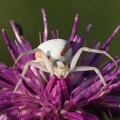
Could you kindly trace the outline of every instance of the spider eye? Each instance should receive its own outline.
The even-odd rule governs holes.
[[[58,67],[57,62],[57,61],[53,63],[54,67]]]
[[[63,61],[56,61],[53,63],[54,67],[58,67],[63,66],[65,67],[66,65],[67,64]]]
[[[66,62],[63,61],[63,63],[66,67]]]

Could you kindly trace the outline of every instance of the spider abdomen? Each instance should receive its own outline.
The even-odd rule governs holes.
[[[61,39],[52,39],[50,40],[49,40],[39,45],[37,48],[42,50],[51,61],[52,62],[56,62],[54,61],[58,60],[66,62],[71,58],[72,54],[72,48],[70,44],[65,40]],[[36,56],[41,57],[41,55],[38,55],[36,52]]]

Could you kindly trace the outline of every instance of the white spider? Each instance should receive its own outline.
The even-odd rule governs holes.
[[[70,72],[83,71],[90,71],[94,70],[101,80],[104,86],[106,86],[106,83],[101,73],[96,67],[88,66],[79,66],[75,67],[78,60],[80,56],[83,51],[97,53],[103,54],[107,56],[115,63],[115,64],[117,68],[117,64],[115,61],[109,54],[102,50],[98,50],[85,47],[80,48],[72,58],[72,48],[70,44],[65,40],[61,39],[54,39],[47,41],[41,44],[35,49],[22,53],[19,56],[16,60],[13,67],[15,66],[15,65],[22,56],[35,53],[36,60],[32,60],[26,63],[24,67],[24,69],[21,75],[21,77],[24,77],[26,73],[28,68],[30,65],[35,67],[39,69],[40,69],[41,72],[40,72],[44,79],[45,79],[43,72],[47,72],[51,74],[51,75],[55,75],[59,78],[63,77],[64,79]],[[20,78],[14,90],[14,94],[15,93],[22,81]]]

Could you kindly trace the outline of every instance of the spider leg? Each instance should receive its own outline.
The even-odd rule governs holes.
[[[17,63],[21,57],[26,55],[36,53],[38,51],[35,49],[33,50],[27,51],[20,54],[15,61],[13,65],[13,71],[14,69],[14,68]]]
[[[43,66],[46,67],[43,59],[41,58],[36,59],[35,61],[37,62],[38,61],[39,63],[38,64],[42,65],[43,68]],[[42,78],[47,82],[48,82],[46,77],[41,69],[41,67],[38,67],[38,65],[36,66],[36,69],[37,67],[40,68],[39,72],[41,74]],[[44,72],[49,72],[46,70]],[[35,67],[35,66],[34,66]]]
[[[68,69],[64,77],[64,78],[67,77],[67,76],[69,73]]]
[[[42,70],[39,70],[39,72],[44,80],[47,82],[48,82],[48,81]]]
[[[106,82],[101,73],[96,67],[86,66],[77,66],[79,67],[75,67],[72,72],[81,71],[93,71],[94,70],[99,77],[102,82],[104,86],[106,86]]]
[[[51,62],[42,50],[39,49],[38,51],[41,53],[43,59],[48,72],[52,74],[53,76],[54,71],[53,73],[52,63]]]
[[[75,67],[78,60],[80,56],[83,51],[96,53],[103,54],[110,58],[115,64],[117,68],[118,67],[116,61],[106,52],[102,50],[92,49],[87,47],[83,47],[79,49],[75,55],[74,55],[70,65],[70,70],[72,71]]]
[[[29,66],[31,65],[35,67],[40,69],[42,71],[48,72],[46,67],[40,64],[40,62],[36,60],[32,60],[32,61],[27,62],[24,67],[24,69],[21,75],[22,79],[24,77],[27,71]],[[22,82],[22,81],[21,77],[18,81],[18,82],[13,92],[14,94],[16,92],[19,86]]]
[[[52,64],[45,54],[41,49],[36,48],[36,49],[25,52],[21,53],[16,60],[13,66],[13,70],[16,64],[19,60],[21,57],[26,55],[35,53],[39,51],[42,55],[42,57],[47,68],[48,72],[51,72],[49,73],[53,74],[53,71],[51,65]]]

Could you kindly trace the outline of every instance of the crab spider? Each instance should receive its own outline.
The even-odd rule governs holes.
[[[33,66],[41,70],[41,74],[45,79],[44,73],[43,75],[42,72],[47,72],[51,74],[51,75],[55,75],[59,78],[63,77],[65,78],[70,72],[83,71],[95,71],[97,75],[98,75],[104,86],[106,86],[106,83],[101,73],[96,67],[88,66],[79,66],[75,67],[78,60],[80,56],[83,51],[96,53],[103,54],[107,56],[115,63],[115,64],[117,68],[117,64],[115,61],[109,54],[102,50],[90,49],[92,48],[84,47],[80,48],[77,52],[72,59],[72,48],[70,44],[65,40],[61,39],[54,39],[47,41],[41,44],[35,49],[22,53],[19,56],[16,60],[13,67],[13,69],[15,65],[22,56],[35,53],[36,60],[32,60],[26,63],[24,67],[24,69],[21,75],[21,77],[24,77],[26,73],[29,66]],[[14,94],[15,93],[22,81],[20,78],[14,90]],[[70,58],[71,60],[70,64],[69,65]]]

